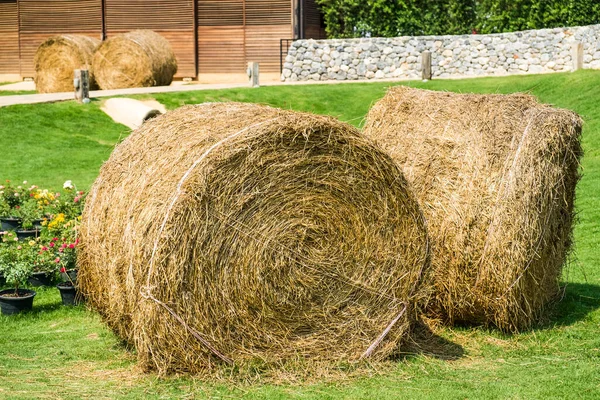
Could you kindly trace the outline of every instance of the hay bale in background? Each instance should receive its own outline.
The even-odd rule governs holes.
[[[430,313],[451,323],[460,322],[491,324],[510,332],[530,327],[540,315],[545,305],[557,295],[562,268],[571,246],[575,186],[579,178],[578,169],[582,151],[580,146],[581,120],[575,113],[541,105],[531,96],[521,94],[509,95],[456,94],[395,87],[368,114],[365,133],[383,146],[401,166],[413,188],[426,218],[432,243],[432,275],[433,297],[429,307]]]
[[[94,55],[93,63],[94,73],[100,88],[104,90],[111,89],[158,86],[170,85],[177,70],[177,62],[170,43],[158,33],[148,30],[138,30],[117,35],[105,41],[99,46]]]
[[[116,148],[92,187],[81,225],[80,284],[90,303],[122,338],[135,345],[142,365],[162,371],[200,371],[221,358],[240,364],[257,359],[269,365],[296,359],[323,361],[357,360],[388,327],[392,327],[372,354],[376,360],[388,356],[408,336],[420,294],[417,290],[428,259],[428,243],[422,215],[396,164],[352,127],[330,118],[248,104],[222,103],[183,107],[148,121]]]
[[[80,35],[57,35],[45,40],[37,49],[34,60],[35,68],[35,78],[36,90],[40,93],[69,92],[74,91],[73,81],[75,69],[90,69],[94,52],[101,41],[91,37]],[[93,75],[94,74],[90,74],[90,89],[92,90],[97,88]]]

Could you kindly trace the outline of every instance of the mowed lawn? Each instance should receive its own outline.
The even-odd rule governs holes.
[[[563,280],[567,285],[564,298],[550,310],[546,319],[533,330],[513,335],[476,327],[441,328],[435,332],[442,338],[435,354],[420,354],[389,364],[381,372],[372,367],[365,376],[325,382],[311,381],[275,385],[271,382],[244,383],[232,381],[211,382],[199,377],[161,377],[140,372],[135,365],[135,354],[123,346],[96,314],[82,307],[67,309],[61,306],[57,289],[39,290],[32,313],[9,317],[0,316],[0,398],[15,399],[44,398],[176,398],[327,399],[466,398],[600,398],[600,89],[600,71],[584,71],[570,74],[563,74],[401,83],[414,87],[461,92],[494,93],[531,92],[543,102],[574,110],[584,117],[583,145],[585,150],[582,168],[583,176],[577,191],[578,224],[575,229],[575,253]],[[0,108],[0,180],[27,181],[45,187],[59,188],[65,180],[71,179],[82,189],[88,189],[116,143],[128,135],[128,129],[114,122],[100,111],[101,99],[85,106],[72,102],[38,105],[23,105]],[[332,115],[359,127],[371,105],[384,95],[386,88],[400,83],[356,83],[333,85],[288,86],[151,95],[171,109],[186,104],[231,100],[263,103],[283,108]]]

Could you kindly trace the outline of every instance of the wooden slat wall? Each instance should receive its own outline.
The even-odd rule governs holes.
[[[291,0],[198,0],[197,5],[198,40],[198,57],[199,73],[244,72],[248,61],[260,62],[261,72],[279,72],[279,39],[292,37],[291,14]]]
[[[149,29],[155,31],[167,39],[171,43],[178,62],[178,70],[175,77],[196,77],[196,62],[194,38],[194,0],[131,0],[127,1],[117,0],[105,0],[105,22],[106,36],[110,37],[118,33],[126,32],[137,29]]]
[[[323,22],[321,14],[315,0],[305,0],[304,6],[305,22],[305,39],[325,39],[326,35]]]
[[[290,26],[291,22],[291,0],[245,0],[246,25],[283,25]]]
[[[245,45],[244,22],[244,0],[197,0],[198,50],[198,73],[241,73],[245,71]]]
[[[38,46],[47,38],[54,35],[67,33],[72,34],[82,34],[101,39],[102,29],[102,19],[101,0],[19,0],[19,17],[20,29],[19,40],[20,44],[21,76],[26,77],[33,77],[34,71],[33,59]]]
[[[279,72],[280,56],[280,39],[287,38],[291,38],[293,34],[292,27],[292,2],[289,0],[245,0],[246,4],[246,16],[245,20],[246,24],[246,40],[245,44],[247,61],[256,61],[260,63],[260,68],[262,72]]]
[[[247,61],[256,61],[260,63],[260,72],[279,72],[280,66],[280,38],[292,38],[292,30],[291,25],[252,25],[246,27],[246,55]]]
[[[245,59],[244,36],[244,28],[240,26],[218,26],[204,27],[200,26],[198,29],[198,59],[199,73],[242,73],[246,70]]]
[[[20,74],[19,53],[18,28],[18,17],[16,0],[0,0],[0,74]]]
[[[197,0],[197,23],[199,27],[204,26],[244,26],[244,0]]]

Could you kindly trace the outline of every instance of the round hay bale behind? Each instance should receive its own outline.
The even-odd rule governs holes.
[[[388,356],[407,338],[420,297],[419,280],[428,260],[428,241],[421,212],[396,164],[352,127],[331,118],[247,104],[225,103],[182,107],[147,122],[116,148],[91,189],[81,225],[80,284],[90,303],[122,338],[135,345],[142,365],[162,371],[200,371],[219,360],[239,364],[259,360],[270,366],[297,358],[328,362],[358,359],[369,351],[376,360]]]
[[[514,331],[530,327],[540,317],[545,305],[558,294],[561,271],[571,245],[574,197],[579,174],[581,120],[575,113],[539,104],[534,97],[521,94],[505,95],[456,94],[398,87],[390,90],[386,96],[371,109],[364,132],[383,146],[399,164],[413,188],[426,218],[432,243],[432,271],[430,284],[433,288],[433,296],[428,308],[431,315],[448,321],[495,325],[504,330]]]
[[[73,83],[75,69],[91,69],[92,60],[94,51],[100,43],[100,41],[91,37],[80,35],[58,35],[49,38],[42,43],[38,48],[34,57],[36,90],[40,93],[71,92],[74,90]],[[90,74],[90,90],[98,89],[93,74]]]
[[[109,89],[160,86],[170,85],[177,70],[177,62],[169,41],[154,31],[146,30],[137,30],[126,33],[119,34],[103,42],[95,52],[93,61],[94,73],[100,88],[105,90]]]

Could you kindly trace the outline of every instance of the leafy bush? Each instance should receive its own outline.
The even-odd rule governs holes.
[[[352,37],[390,37],[408,35],[430,35],[509,32],[513,31],[594,24],[600,23],[600,3],[596,0],[441,0],[437,1],[411,0],[317,0],[325,19],[327,33],[329,37],[343,38]]]
[[[36,249],[35,244],[18,242],[16,235],[12,232],[0,232],[1,236],[0,247],[0,270],[7,282],[17,290],[20,286],[25,284],[33,269],[33,261]]]

